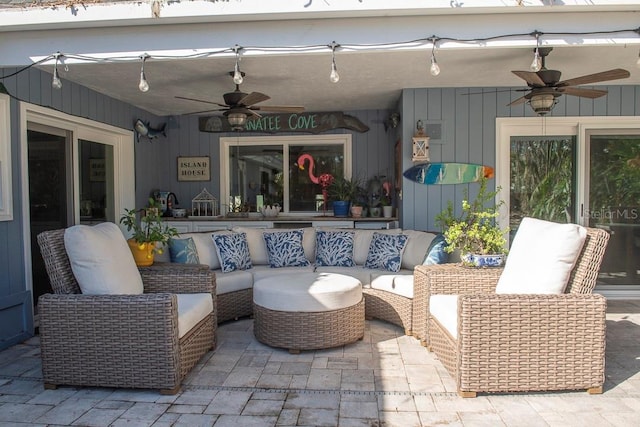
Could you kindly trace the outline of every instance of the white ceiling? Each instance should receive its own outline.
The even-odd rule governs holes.
[[[429,52],[424,50],[375,52],[338,52],[335,56],[341,80],[336,84],[329,82],[331,55],[326,53],[255,56],[244,57],[239,65],[246,74],[241,90],[248,93],[254,91],[265,93],[272,98],[259,105],[302,105],[308,111],[348,111],[370,109],[396,109],[403,88],[460,87],[479,88],[486,87],[525,88],[526,84],[509,70],[528,70],[533,56],[531,48],[500,48],[443,50],[435,52],[442,72],[437,78],[429,74]],[[236,88],[227,72],[233,70],[234,57],[204,59],[160,61],[150,59],[144,68],[151,88],[146,94],[137,89],[140,70],[140,62],[83,64],[71,64],[67,72],[59,66],[61,78],[72,81],[160,116],[189,114],[209,108],[208,104],[178,99],[174,96],[191,97],[216,102],[223,102],[222,95]],[[612,82],[608,84],[635,85],[640,84],[640,71],[636,66],[638,46],[574,47],[556,47],[547,58],[547,68],[562,71],[562,78],[566,79],[616,68],[624,68],[631,72],[631,78]],[[511,99],[519,98],[523,93],[513,89]],[[52,71],[52,66],[45,66],[46,71]]]

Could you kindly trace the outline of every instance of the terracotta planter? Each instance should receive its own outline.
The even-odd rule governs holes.
[[[355,218],[360,218],[362,215],[363,211],[363,207],[361,206],[351,206],[350,211],[351,209],[351,216]]]
[[[155,243],[140,243],[130,238],[127,242],[129,246],[137,266],[149,266],[153,264],[154,260],[154,253]]]

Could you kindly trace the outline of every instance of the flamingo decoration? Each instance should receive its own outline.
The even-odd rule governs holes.
[[[304,170],[304,165],[307,160],[309,161],[309,167],[308,172],[310,180],[315,184],[319,184],[322,188],[323,202],[323,214],[326,214],[327,203],[328,199],[328,187],[334,182],[334,177],[330,174],[326,173],[322,174],[318,177],[314,176],[315,163],[313,157],[309,154],[303,154],[298,157],[297,163],[300,170]]]

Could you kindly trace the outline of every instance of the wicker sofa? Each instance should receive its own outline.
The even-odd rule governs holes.
[[[305,228],[302,243],[306,257],[311,264],[307,267],[292,267],[270,268],[267,252],[263,238],[263,232],[280,232],[288,230],[269,230],[240,227],[222,233],[246,232],[253,269],[222,273],[210,232],[188,233],[182,234],[179,238],[193,238],[198,251],[200,263],[209,265],[216,274],[217,292],[217,313],[219,322],[235,319],[253,314],[252,297],[253,283],[261,278],[273,275],[289,274],[293,277],[301,271],[312,271],[345,274],[358,278],[362,282],[365,301],[365,317],[384,320],[404,328],[406,335],[412,335],[413,309],[413,267],[423,263],[430,244],[436,234],[422,231],[396,229],[388,230],[374,230],[356,229],[354,237],[354,267],[315,267],[315,259],[316,229],[312,227]],[[374,232],[389,234],[406,234],[408,238],[402,257],[401,271],[395,272],[363,268]],[[168,250],[164,255],[156,260],[169,262]]]
[[[414,334],[434,352],[455,380],[459,394],[464,397],[475,397],[478,392],[539,391],[588,389],[589,393],[601,393],[604,380],[605,321],[606,301],[604,297],[592,293],[609,236],[604,230],[588,228],[584,245],[572,270],[564,293],[556,294],[496,294],[496,286],[503,272],[502,268],[468,268],[455,264],[415,267]],[[429,308],[436,309],[429,300],[438,297],[441,304],[448,295],[457,296],[457,308],[451,321],[456,322],[455,333],[443,323],[443,316],[434,317]]]
[[[64,237],[65,229],[40,233],[37,238],[54,293],[42,295],[38,302],[43,379],[46,388],[55,388],[59,385],[70,385],[158,389],[164,394],[178,393],[182,380],[204,354],[215,347],[216,316],[215,307],[215,276],[207,266],[168,265],[140,268],[144,293],[137,295],[96,295],[82,294],[65,249]],[[209,294],[213,300],[213,311],[181,335],[179,331],[177,293],[190,294]]]

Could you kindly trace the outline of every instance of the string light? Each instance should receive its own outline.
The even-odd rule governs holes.
[[[530,70],[533,72],[537,72],[541,70],[542,66],[542,62],[541,58],[539,54],[540,38],[540,33],[536,31],[534,34],[536,38],[536,47],[534,50],[534,57],[532,62],[530,66]]]
[[[636,65],[639,69],[640,67],[640,51],[639,54],[638,58],[636,62]]]
[[[338,73],[336,64],[335,59],[335,51],[338,46],[339,48],[339,46],[334,40],[329,46],[332,50],[332,60],[330,76],[330,81],[333,83],[338,83],[340,78],[339,74]]]
[[[58,74],[58,67],[59,59],[61,55],[59,51],[55,56],[55,62],[52,81],[52,87],[56,89],[61,89],[62,87],[62,82]]]
[[[141,92],[145,92],[149,91],[149,85],[145,75],[144,67],[146,59],[150,56],[146,53],[140,56],[142,62],[141,67],[140,75],[140,79],[138,87]]]
[[[93,56],[58,52],[44,57],[38,58],[32,63],[12,73],[0,76],[0,80],[7,79],[23,72],[32,67],[55,60],[53,75],[52,86],[59,89],[63,86],[58,73],[58,64],[64,64],[66,70],[67,66],[63,59],[84,62],[110,63],[125,62],[142,59],[141,76],[139,88],[143,90],[145,79],[143,67],[146,59],[167,60],[210,58],[234,53],[236,60],[233,75],[234,83],[241,84],[243,80],[239,65],[241,58],[240,51],[252,51],[266,53],[295,53],[316,52],[329,47],[332,52],[332,59],[330,79],[333,83],[340,80],[335,61],[335,51],[337,47],[354,50],[374,50],[414,48],[431,43],[430,73],[435,76],[439,75],[440,67],[435,56],[435,51],[438,44],[444,42],[462,43],[489,46],[491,42],[504,39],[520,39],[526,37],[536,37],[536,47],[533,60],[529,67],[532,71],[541,69],[542,63],[542,58],[539,53],[541,36],[558,37],[599,36],[610,36],[615,34],[632,33],[640,37],[640,28],[633,28],[604,31],[574,32],[553,32],[545,33],[541,32],[502,34],[479,38],[467,38],[441,37],[434,35],[430,37],[406,41],[366,44],[339,44],[334,41],[328,45],[290,46],[238,46],[211,51],[190,50],[188,53],[171,55],[159,54],[150,55],[146,53],[142,56],[123,55],[119,56]],[[640,53],[635,64],[640,68]]]
[[[240,59],[240,55],[239,53],[242,48],[240,46],[236,45],[235,45],[234,49],[233,49],[235,53],[235,64],[233,76],[233,80],[235,84],[239,85],[243,83],[243,76],[239,66]]]
[[[437,76],[441,73],[439,72],[441,71],[436,59],[435,54],[436,44],[438,40],[438,38],[434,36],[432,38],[432,44],[431,57],[430,74],[433,76]]]

